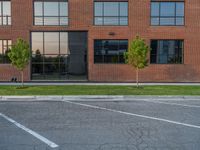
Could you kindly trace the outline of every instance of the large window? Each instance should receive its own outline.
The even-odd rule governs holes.
[[[160,26],[180,26],[184,25],[184,2],[151,2],[151,25]]]
[[[35,76],[37,80],[37,77],[41,78],[41,76],[44,77],[44,74],[48,79],[48,76],[55,79],[66,72],[66,64],[69,51],[68,46],[68,33],[66,32],[33,32],[32,35],[32,69],[33,79]]]
[[[67,0],[59,0],[52,1],[54,0],[41,1],[35,0],[34,5],[34,25],[55,25],[57,26],[68,25],[68,4]]]
[[[32,40],[31,44],[32,48],[32,79],[35,80],[72,80],[79,80],[86,79],[86,65],[87,57],[86,59],[87,47],[87,33],[85,32],[32,32]]]
[[[97,25],[117,25],[124,26],[128,25],[128,2],[94,2],[94,24]]]
[[[125,63],[124,56],[124,52],[126,52],[128,48],[128,40],[95,40],[94,43],[94,63]]]
[[[183,40],[152,40],[151,43],[151,63],[154,64],[182,64],[183,62]]]
[[[0,61],[1,65],[3,62],[3,64],[10,63],[10,60],[8,56],[9,49],[11,48],[11,40],[0,40]]]
[[[11,2],[9,1],[0,1],[0,25],[11,25]]]

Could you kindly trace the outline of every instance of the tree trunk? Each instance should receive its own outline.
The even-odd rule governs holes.
[[[136,68],[136,79],[137,87],[139,87],[139,70],[140,69]]]
[[[24,73],[22,69],[21,74],[21,79],[22,87],[24,87]]]

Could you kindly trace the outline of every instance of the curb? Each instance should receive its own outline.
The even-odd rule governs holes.
[[[122,95],[118,96],[100,95],[95,95],[73,96],[61,96],[57,95],[59,96],[0,96],[0,102],[3,101],[60,101],[64,100],[77,101],[123,101],[140,100],[173,100],[200,100],[200,96],[126,96]]]

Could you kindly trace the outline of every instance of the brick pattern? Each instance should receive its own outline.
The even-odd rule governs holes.
[[[69,0],[69,26],[65,27],[53,26],[33,26],[33,0],[12,0],[12,26],[4,26],[0,27],[0,39],[12,39],[14,43],[18,37],[23,38],[30,42],[30,35],[31,31],[88,31],[88,77],[90,81],[107,81],[130,82],[135,81],[135,70],[129,66],[124,64],[94,64],[94,56],[93,45],[94,39],[127,39],[132,40],[137,35],[139,35],[145,39],[148,44],[151,39],[184,39],[184,64],[174,65],[149,64],[149,66],[143,70],[140,71],[140,81],[147,82],[200,82],[200,49],[200,41],[199,43],[200,35],[200,0],[185,0],[185,26],[181,27],[156,27],[150,26],[150,0],[129,0],[129,26],[122,27],[116,26],[93,26],[93,0]],[[0,67],[0,81],[9,81],[11,77],[16,76],[20,79],[20,74],[10,65],[1,64]],[[25,72],[25,80],[31,80],[30,65]],[[116,35],[109,35],[110,32],[114,32]],[[177,0],[166,0],[169,1],[179,1]]]

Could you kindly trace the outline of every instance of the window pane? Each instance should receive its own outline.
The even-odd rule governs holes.
[[[159,2],[152,2],[151,5],[151,16],[159,16]]]
[[[32,70],[32,75],[34,79],[43,79],[43,75],[42,77],[43,73],[43,65],[41,62],[40,64],[38,63],[36,64],[32,64],[32,68],[31,66]]]
[[[44,55],[44,62],[45,64],[54,63],[59,63],[60,59],[59,54],[55,55]]]
[[[44,16],[59,16],[58,6],[58,2],[44,2]]]
[[[8,40],[8,48],[11,48],[12,44],[12,41],[10,40]]]
[[[161,11],[161,14],[159,15],[164,16],[175,16],[175,2],[161,2],[160,5],[161,9],[160,7]]]
[[[0,54],[3,54],[3,49],[2,46],[3,48],[2,41],[3,40],[0,40]]]
[[[44,69],[45,79],[58,79],[59,77],[59,64],[55,63],[50,63],[52,64],[46,64],[44,65]]]
[[[61,32],[60,35],[60,54],[65,54],[63,55],[70,54],[70,52],[68,48],[68,33],[64,32]]]
[[[104,17],[104,25],[119,25],[119,18],[117,17]]]
[[[175,18],[160,18],[160,25],[175,25]]]
[[[184,16],[184,3],[182,2],[177,2],[176,5],[176,16]]]
[[[151,43],[151,63],[166,64],[173,64],[182,63],[182,58],[183,46],[180,46],[180,42],[182,44],[183,41],[179,40],[152,40]]]
[[[42,12],[43,5],[42,7],[42,2],[34,2],[34,12],[35,14],[33,15],[38,16],[43,16],[43,10]]]
[[[33,32],[32,35],[32,55],[39,55],[43,54],[43,33],[41,32]]]
[[[124,57],[124,53],[128,50],[128,40],[120,40],[119,43],[119,63],[124,63],[125,61]]]
[[[44,25],[59,25],[59,17],[44,17]]]
[[[184,25],[184,18],[176,18],[176,25]]]
[[[60,16],[68,16],[68,3],[66,2],[60,2]]]
[[[3,46],[2,42],[4,41],[0,40],[0,63],[3,63]]]
[[[60,17],[60,25],[68,25],[68,17]]]
[[[155,18],[157,17],[153,18],[155,17],[151,18],[151,25],[159,25],[159,18]]]
[[[94,44],[95,54],[96,55],[100,55],[105,54],[103,50],[103,40],[95,40]]]
[[[8,17],[8,21],[7,24],[10,25],[11,25],[11,17]]]
[[[120,25],[128,25],[128,18],[126,17],[120,17]]]
[[[128,3],[126,2],[120,2],[120,16],[128,16]]]
[[[95,16],[103,16],[103,2],[95,2]]]
[[[45,49],[44,53],[47,54],[59,54],[59,33],[57,32],[45,32],[44,35],[44,45]]]
[[[43,25],[43,17],[37,17],[33,18],[36,19],[34,21],[35,25]]]
[[[4,1],[3,4],[3,15],[6,16],[11,16],[11,5],[10,4],[12,3]]]
[[[104,2],[104,16],[119,16],[119,8],[118,10],[119,7],[119,3],[117,2]]]
[[[108,40],[110,41],[105,41],[104,44],[105,55],[104,58],[106,60],[103,60],[107,63],[116,63],[118,62],[119,50],[119,41],[117,40]]]
[[[8,16],[4,17],[3,18],[3,25],[10,25],[10,20]]]
[[[124,63],[125,61],[123,57],[124,57],[124,52],[127,51],[128,47],[128,40],[95,40],[94,43],[94,62],[97,63]]]
[[[0,1],[0,17],[2,14],[2,9],[1,11],[2,6],[1,5],[2,3]]]
[[[95,25],[103,25],[103,17],[95,17]]]

